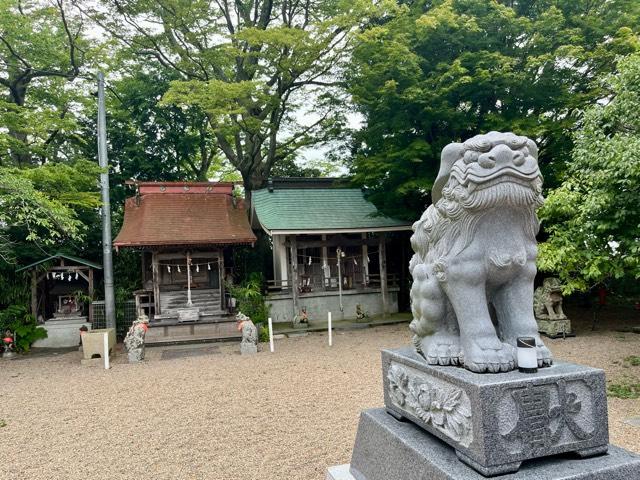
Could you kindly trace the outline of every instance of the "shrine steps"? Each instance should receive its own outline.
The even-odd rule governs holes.
[[[197,321],[185,323],[180,323],[175,320],[167,319],[151,322],[145,338],[146,344],[150,346],[189,343],[224,341],[237,340],[241,339],[241,334],[237,329],[235,318],[232,315],[224,314],[219,316],[209,315],[204,315]]]
[[[214,313],[221,310],[221,302],[220,291],[217,289],[194,289],[191,293],[191,300],[194,307],[199,307],[201,312]],[[160,306],[163,316],[172,316],[168,313],[187,306],[188,294],[184,289],[177,291],[162,291],[160,297]]]

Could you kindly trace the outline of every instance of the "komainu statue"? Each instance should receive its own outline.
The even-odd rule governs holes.
[[[549,277],[544,280],[542,285],[535,290],[534,295],[534,313],[538,326],[538,331],[551,338],[555,338],[571,336],[576,336],[572,329],[571,322],[564,313],[563,308],[562,285],[559,279],[555,277]]]
[[[536,210],[543,202],[542,179],[537,160],[537,146],[531,139],[511,133],[491,132],[476,136],[462,143],[449,144],[442,151],[440,169],[432,190],[432,204],[414,224],[411,243],[415,253],[410,262],[410,271],[414,280],[411,292],[413,319],[411,324],[416,350],[432,365],[462,365],[473,372],[504,372],[517,368],[516,340],[523,335],[536,338],[538,363],[540,367],[552,365],[552,355],[540,339],[533,310],[533,284],[536,273],[535,261],[537,253],[536,235],[539,228]]]
[[[257,327],[255,325],[252,320],[241,312],[236,315],[237,328],[242,333],[241,348],[241,354],[253,354],[257,353],[258,335]]]
[[[128,359],[130,363],[134,363],[141,362],[145,357],[145,338],[149,321],[147,317],[143,312],[132,324],[124,340],[124,345],[128,355]]]
[[[537,288],[534,293],[534,310],[536,318],[540,319],[559,320],[566,319],[562,306],[563,301],[562,292],[562,286],[560,280],[554,277],[549,277],[544,279],[542,286]]]

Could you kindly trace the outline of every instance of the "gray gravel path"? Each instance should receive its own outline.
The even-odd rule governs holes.
[[[0,428],[0,457],[3,461],[2,472],[16,472],[7,479],[199,479],[322,480],[327,466],[349,462],[360,410],[382,405],[379,349],[407,344],[409,337],[405,324],[358,331],[334,333],[334,348],[328,348],[324,333],[276,341],[276,354],[270,354],[266,345],[257,356],[239,356],[237,344],[221,344],[215,354],[161,360],[163,348],[148,349],[148,361],[138,365],[125,364],[125,356],[120,354],[110,371],[79,366],[79,352],[0,362],[0,417],[7,425]],[[640,367],[624,366],[620,360],[629,355],[640,355],[640,334],[603,332],[548,342],[556,357],[604,368],[610,380],[633,379],[640,383]],[[640,400],[609,399],[611,441],[640,454],[640,428],[623,422],[630,417],[640,416]]]

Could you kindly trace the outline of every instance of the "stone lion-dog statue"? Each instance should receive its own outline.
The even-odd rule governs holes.
[[[410,325],[416,350],[432,365],[461,365],[474,372],[507,372],[517,367],[516,342],[518,337],[535,337],[539,368],[552,365],[552,355],[540,339],[533,310],[534,280],[536,269],[537,244],[535,237],[540,227],[535,210],[543,204],[542,179],[537,160],[538,152],[536,144],[528,138],[510,133],[490,132],[459,143],[448,144],[442,151],[440,169],[432,190],[432,203],[414,225],[411,243],[415,253],[410,262],[413,284],[411,290],[413,320]]]
[[[539,319],[562,320],[567,318],[563,311],[563,306],[562,285],[559,279],[555,277],[549,277],[544,279],[542,286],[537,288],[534,292],[534,310],[535,316]]]

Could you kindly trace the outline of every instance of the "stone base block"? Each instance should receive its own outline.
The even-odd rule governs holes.
[[[257,346],[256,344],[248,343],[241,343],[240,348],[240,353],[243,355],[249,355],[256,354],[257,352]]]
[[[345,466],[331,467],[327,473],[327,480],[481,480],[485,477],[468,466],[457,460],[454,449],[410,422],[402,422],[387,414],[384,409],[373,409],[362,412],[348,475]],[[582,459],[573,454],[564,454],[525,461],[518,472],[498,477],[510,480],[623,480],[640,479],[640,456],[609,444],[608,454]]]
[[[608,429],[605,378],[602,370],[557,361],[552,367],[539,369],[537,373],[527,374],[516,371],[496,374],[477,374],[458,367],[431,366],[410,347],[394,350],[382,350],[382,358],[385,404],[387,411],[399,418],[408,419],[449,444],[454,448],[459,459],[486,476],[518,471],[521,461],[568,452],[576,452],[584,456],[606,453],[608,445]]]
[[[104,352],[104,338],[105,332],[108,336],[108,347],[110,355],[115,354],[116,336],[114,328],[110,328],[106,329],[102,329],[92,330],[85,333],[81,336],[82,341],[83,353],[84,359],[103,358]]]
[[[571,337],[575,335],[572,330],[570,319],[564,319],[557,320],[543,319],[537,319],[538,331],[551,338]]]

